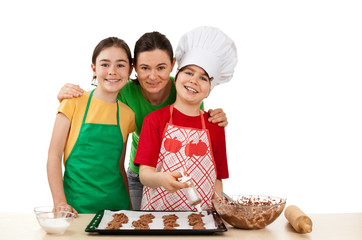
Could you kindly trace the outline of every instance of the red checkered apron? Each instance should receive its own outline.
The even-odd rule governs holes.
[[[199,195],[202,200],[201,207],[203,210],[212,209],[212,204],[211,200],[213,195],[216,179],[216,169],[213,156],[210,137],[208,129],[206,129],[203,114],[201,114],[202,129],[191,128],[173,125],[172,122],[173,104],[170,107],[170,121],[166,125],[164,132],[160,151],[156,167],[156,171],[161,172],[186,172],[188,176],[192,177]],[[195,211],[196,209],[188,203],[187,198],[182,189],[171,194],[162,187],[153,189],[145,186],[143,190],[143,194],[141,206],[141,210],[188,210]]]

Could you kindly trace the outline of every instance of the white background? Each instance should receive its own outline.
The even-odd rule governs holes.
[[[318,0],[292,1],[197,1],[193,0],[173,1],[34,1],[1,1],[0,6],[0,16],[1,122],[0,126],[1,154],[0,182],[1,186],[0,212],[30,212],[34,206],[52,204],[46,173],[47,153],[58,103],[56,96],[61,87],[68,82],[76,83],[87,90],[91,89],[91,54],[96,44],[105,37],[116,36],[127,41],[133,51],[135,41],[144,33],[156,30],[167,35],[175,49],[182,34],[198,26],[207,25],[218,27],[231,37],[237,45],[239,61],[232,81],[222,86],[216,87],[205,102],[206,109],[222,107],[227,114],[229,124],[226,129],[230,178],[224,181],[224,191],[230,194],[259,194],[286,197],[288,204],[297,204],[307,213],[361,212],[361,182],[362,138],[362,5],[360,1],[322,1]]]

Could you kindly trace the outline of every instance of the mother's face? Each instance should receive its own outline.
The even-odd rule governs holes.
[[[170,73],[172,72],[175,62],[175,58],[172,63],[166,51],[158,49],[151,51],[147,51],[139,53],[136,64],[135,68],[138,78],[138,80],[143,90],[147,92],[152,94],[156,94],[165,88],[170,80]]]

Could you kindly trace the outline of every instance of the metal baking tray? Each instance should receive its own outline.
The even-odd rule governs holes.
[[[153,234],[158,235],[176,235],[183,234],[194,235],[213,234],[219,232],[226,232],[227,230],[221,218],[216,211],[207,211],[207,214],[212,216],[215,224],[215,228],[209,229],[185,229],[181,228],[175,229],[147,229],[143,230],[135,229],[103,229],[97,228],[102,220],[104,214],[104,210],[99,210],[84,231],[91,233],[118,235],[122,234],[127,235],[149,235]],[[145,214],[152,213],[161,212],[165,215],[172,214],[178,212],[158,211],[131,211],[134,212]],[[194,212],[186,212],[190,214]]]

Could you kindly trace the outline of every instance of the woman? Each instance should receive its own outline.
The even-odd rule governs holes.
[[[137,74],[137,79],[128,82],[118,95],[119,99],[131,108],[135,113],[135,118],[136,124],[135,131],[132,135],[132,140],[129,164],[129,167],[127,172],[131,202],[134,210],[139,210],[141,203],[143,186],[139,179],[139,168],[133,164],[137,148],[143,120],[149,113],[174,103],[176,99],[176,90],[174,80],[170,75],[172,71],[176,61],[174,57],[172,45],[165,35],[158,32],[149,32],[141,36],[135,44],[134,53],[134,68]],[[61,90],[58,96],[59,102],[65,98],[78,97],[82,95],[83,91],[79,86],[71,84],[66,84]],[[209,110],[209,122],[218,123],[219,126],[225,127],[227,124],[227,119],[221,108],[214,110]]]

